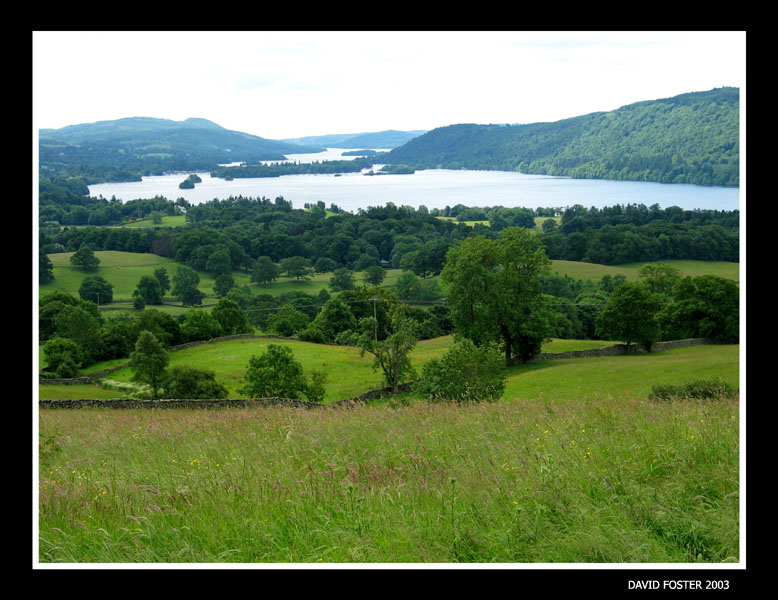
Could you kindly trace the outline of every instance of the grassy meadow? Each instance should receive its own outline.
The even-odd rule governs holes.
[[[132,294],[143,275],[153,275],[153,271],[161,266],[166,267],[171,278],[178,263],[171,259],[151,254],[143,254],[114,251],[99,251],[94,254],[101,261],[96,273],[87,274],[70,266],[69,260],[72,253],[58,253],[48,255],[54,266],[54,282],[39,286],[40,297],[56,291],[78,295],[78,290],[85,277],[93,274],[101,276],[114,286],[113,292],[114,302],[107,307],[131,310]],[[328,284],[332,273],[315,274],[309,280],[298,280],[288,277],[281,277],[272,284],[262,285],[250,283],[250,274],[235,271],[233,277],[237,286],[248,285],[255,294],[265,293],[277,296],[290,291],[298,291],[316,295],[323,289],[329,290]],[[553,260],[551,270],[560,275],[567,275],[575,279],[598,282],[604,275],[623,275],[629,280],[638,280],[639,270],[645,263],[631,263],[626,265],[610,266],[570,261]],[[683,275],[697,276],[711,274],[739,281],[739,263],[680,260],[663,261],[680,270]],[[213,304],[218,300],[213,289],[216,279],[207,273],[200,272],[200,289],[207,295],[204,304]],[[187,309],[178,303],[166,300],[167,304],[152,307],[176,315],[184,313]],[[401,269],[389,269],[382,287],[393,287],[402,273]],[[356,273],[356,285],[362,285],[362,274]]]
[[[739,345],[711,345],[624,356],[539,361],[509,368],[504,397],[498,402],[473,405],[429,404],[411,392],[352,408],[176,409],[38,410],[38,562],[50,563],[697,563],[739,562],[739,400],[661,402],[651,398],[651,387],[719,377],[737,389],[740,380]],[[324,369],[330,374],[325,404],[385,386],[381,374],[357,348],[264,338],[209,343],[170,353],[170,364],[210,369],[236,399],[250,358],[272,343],[290,346],[305,370]],[[114,298],[129,299],[140,277],[163,264],[172,275],[176,262],[150,254],[95,252],[102,262],[97,272],[114,285]],[[613,267],[553,260],[555,271],[577,278],[599,280],[605,273],[635,279],[643,263]],[[75,294],[85,274],[69,267],[69,254],[53,254],[55,282],[39,288],[41,295],[57,290]],[[114,398],[121,393],[94,385],[39,385],[39,398]],[[252,285],[254,292],[279,294],[295,288],[313,294],[327,286],[329,274],[299,283],[283,278],[271,286]],[[691,275],[710,273],[738,280],[738,264],[664,261]],[[448,336],[419,342],[411,358],[416,369],[446,351],[454,341]],[[612,341],[550,340],[542,352],[558,352],[611,345]],[[108,376],[117,381],[130,381],[131,371],[127,367]],[[201,272],[201,290],[210,292],[214,280]],[[91,372],[125,363],[126,359],[90,366]],[[391,285],[401,272],[393,270],[383,285]],[[237,284],[249,283],[247,274],[236,275]],[[182,312],[183,307],[153,307]]]
[[[602,398],[551,404],[542,399],[461,406],[418,404],[400,408],[369,406],[345,409],[106,410],[40,411],[39,561],[43,563],[715,563],[739,561],[738,401],[654,402],[643,398]]]
[[[114,302],[108,306],[115,308],[124,308],[131,309],[132,294],[143,275],[152,276],[154,271],[161,266],[166,268],[171,279],[179,263],[171,259],[148,253],[132,253],[116,251],[96,251],[95,256],[101,261],[96,272],[86,273],[70,266],[70,258],[73,252],[52,254],[48,255],[54,266],[54,281],[38,287],[40,296],[55,292],[63,292],[78,296],[79,287],[86,277],[98,274],[114,286],[113,290]],[[251,283],[249,274],[244,272],[233,272],[233,277],[237,286],[249,285],[255,294],[270,294],[276,297],[293,290],[316,295],[323,289],[330,291],[328,286],[332,273],[314,274],[309,279],[297,280],[291,277],[281,276],[272,284],[263,285]],[[215,303],[217,299],[214,290],[215,278],[208,273],[198,272],[200,279],[199,289],[207,295],[204,303]],[[382,286],[389,287],[396,285],[396,281],[403,272],[398,269],[387,269],[387,275]],[[180,315],[182,306],[165,305],[150,307],[166,311]],[[362,284],[362,273],[355,273],[355,280],[358,286]],[[173,302],[167,298],[165,302]]]
[[[505,396],[506,400],[527,400],[542,397],[564,401],[602,397],[649,396],[654,385],[682,384],[692,380],[719,377],[737,389],[739,382],[739,345],[706,345],[669,350],[641,355],[563,359],[542,361],[509,367]],[[329,373],[324,402],[328,403],[356,396],[386,386],[381,371],[374,371],[372,354],[361,356],[358,347],[323,345],[289,339],[249,338],[203,344],[170,353],[169,367],[186,365],[215,371],[217,381],[226,387],[231,398],[242,398],[239,388],[243,386],[245,371],[252,355],[259,354],[271,343],[290,347],[306,372],[316,369]],[[68,386],[40,384],[39,389],[41,399],[117,397],[117,392],[98,388],[93,385]],[[454,343],[451,336],[420,341],[412,353],[412,363],[418,374],[426,360],[440,356]],[[543,352],[550,353],[607,346],[615,342],[584,340],[552,340],[543,346]],[[82,371],[84,375],[122,364],[125,360],[115,360],[96,364]],[[111,373],[107,378],[128,383],[132,377],[132,370],[127,367]]]
[[[39,410],[39,562],[44,563],[716,563],[739,561],[739,400],[658,402],[649,398],[651,386],[717,376],[738,387],[738,345],[688,347],[642,355],[541,361],[511,368],[503,400],[479,405],[429,404],[411,394],[354,408],[177,409],[93,410]],[[338,376],[328,385],[328,402],[382,385],[380,375],[352,348],[286,341],[306,368],[325,365]],[[274,340],[258,339],[213,343],[171,353],[171,363],[209,367],[234,391],[251,354]],[[417,366],[451,346],[450,337],[420,342],[413,356]],[[72,397],[99,397],[95,386],[40,386],[59,389]],[[567,350],[592,343],[556,339],[543,350]],[[128,380],[126,369],[110,376]]]

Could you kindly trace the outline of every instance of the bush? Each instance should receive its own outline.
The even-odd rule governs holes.
[[[697,380],[680,385],[671,384],[654,386],[652,388],[652,395],[654,399],[667,401],[671,400],[688,399],[706,399],[717,400],[729,398],[734,398],[737,394],[737,390],[727,383],[722,380],[718,379],[711,379]]]
[[[67,379],[77,377],[79,371],[78,367],[72,358],[66,355],[60,362],[56,370],[56,374],[58,378]]]
[[[498,400],[504,393],[507,375],[504,358],[494,344],[478,347],[469,339],[460,339],[455,342],[454,346],[439,359],[432,359],[423,366],[420,379],[414,387],[415,392],[427,397],[430,401],[455,401],[460,403]]]
[[[164,384],[164,397],[180,399],[219,399],[226,398],[228,394],[227,388],[217,382],[213,371],[198,369],[184,365],[169,368]]]
[[[324,344],[328,342],[328,337],[322,329],[315,324],[312,324],[298,332],[299,339],[304,341],[313,343]]]
[[[308,401],[319,403],[323,401],[326,393],[326,385],[328,378],[327,373],[322,370],[313,370],[310,374],[310,381],[303,393]]]
[[[77,343],[68,338],[55,337],[49,340],[43,348],[43,352],[46,360],[47,370],[57,373],[58,377],[67,378],[75,375],[59,375],[60,368],[63,364],[67,365],[62,369],[69,370],[75,369],[76,374],[82,358],[82,352]]]
[[[307,381],[301,364],[295,359],[293,351],[289,347],[276,344],[269,344],[264,353],[250,357],[245,376],[246,385],[238,391],[252,398],[263,398],[274,397],[298,399],[302,396],[309,397],[309,385]],[[323,386],[323,382],[319,378],[316,383]],[[318,390],[314,390],[314,395],[318,394]]]

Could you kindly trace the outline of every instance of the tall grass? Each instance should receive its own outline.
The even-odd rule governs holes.
[[[560,403],[537,400],[465,406],[415,404],[405,408],[369,407],[308,410],[279,407],[262,409],[112,411],[95,409],[40,412],[39,560],[43,562],[286,563],[532,563],[717,562],[738,560],[738,401],[657,402],[627,397]]]

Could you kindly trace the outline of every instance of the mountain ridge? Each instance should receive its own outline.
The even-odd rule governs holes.
[[[456,124],[434,129],[383,155],[385,163],[408,165],[417,169],[441,168],[516,171],[524,173],[566,176],[578,178],[629,180],[731,186],[739,186],[739,89],[728,87],[629,104],[612,111],[602,111],[556,121],[513,125]]]

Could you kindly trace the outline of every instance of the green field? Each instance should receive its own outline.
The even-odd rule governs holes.
[[[178,263],[172,259],[162,257],[152,254],[144,254],[113,251],[99,251],[94,253],[101,263],[95,273],[86,273],[71,267],[69,262],[72,252],[52,254],[48,255],[54,266],[54,282],[39,286],[40,297],[56,291],[77,295],[80,286],[86,276],[99,275],[113,285],[114,305],[118,308],[131,308],[125,304],[131,302],[133,293],[143,275],[152,275],[155,269],[164,266],[172,278]],[[234,272],[233,277],[237,286],[249,285],[255,294],[266,293],[276,296],[292,291],[299,291],[309,294],[317,294],[323,289],[330,291],[328,285],[332,273],[314,274],[307,280],[299,280],[289,277],[280,277],[273,284],[263,285],[250,283],[250,275],[244,272]],[[199,288],[206,294],[205,304],[217,301],[213,289],[215,279],[207,273],[199,272],[200,280]],[[396,280],[403,272],[398,269],[389,269],[382,287],[390,287],[396,285]],[[162,305],[153,308],[179,314],[183,311]],[[363,283],[362,273],[355,273],[355,280],[358,286]]]
[[[99,251],[94,254],[101,260],[96,274],[103,277],[114,286],[114,308],[130,309],[129,303],[132,299],[132,293],[143,275],[153,275],[154,269],[164,266],[172,277],[178,263],[171,259],[151,254],[142,254],[113,251]],[[248,273],[237,272],[232,274],[237,286],[249,285],[255,294],[266,293],[278,296],[289,291],[299,291],[314,295],[327,288],[332,274],[315,274],[308,280],[297,280],[287,277],[280,277],[274,284],[265,285],[251,284]],[[640,267],[647,263],[632,263],[627,265],[609,266],[578,262],[553,260],[552,271],[560,275],[567,275],[575,279],[598,281],[605,275],[625,275],[629,281],[638,279]],[[69,293],[78,296],[78,290],[84,278],[89,275],[70,266],[69,260],[72,253],[59,253],[48,255],[54,266],[54,281],[38,287],[41,296],[55,291]],[[739,263],[693,261],[687,260],[661,261],[680,270],[683,275],[699,276],[705,274],[711,274],[739,281]],[[200,272],[200,288],[206,295],[205,305],[215,303],[217,299],[213,290],[214,278],[209,274]],[[382,287],[392,287],[403,272],[399,269],[389,269]],[[186,309],[180,305],[176,306],[163,305],[153,307],[176,315],[184,313]],[[361,273],[356,273],[356,285],[362,284]]]
[[[170,227],[178,227],[186,225],[186,215],[176,215],[174,216],[162,216],[162,223],[156,224],[150,219],[152,218],[140,219],[117,226],[117,227],[138,228]]]
[[[739,400],[658,402],[651,399],[651,386],[717,376],[739,387],[739,345],[709,345],[627,356],[552,360],[511,367],[502,401],[477,405],[429,404],[409,393],[349,409],[240,408],[214,409],[39,410],[39,562],[46,563],[717,563],[739,561]],[[271,343],[289,345],[305,368],[324,367],[331,373],[326,402],[352,396],[384,384],[357,349],[285,340],[253,339],[212,343],[170,353],[172,363],[213,369],[235,398],[249,357]],[[40,397],[93,398],[115,397],[118,393],[96,387],[40,385]],[[451,336],[419,342],[412,357],[416,367],[452,346]],[[549,353],[610,343],[554,339],[543,348]],[[110,378],[127,381],[131,372],[126,368]]]
[[[289,408],[201,410],[42,410],[39,415],[38,560],[43,563],[696,563],[713,565],[739,561],[739,405],[737,400],[658,403],[646,399],[601,397],[593,400],[551,404],[541,399],[478,405],[419,404],[406,407],[366,406],[343,410],[311,410]]]
[[[614,266],[602,265],[582,262],[558,260],[552,260],[551,270],[560,275],[567,275],[574,279],[586,280],[597,282],[605,275],[623,275],[629,280],[638,280],[640,268],[646,264],[654,264],[649,262],[632,263]],[[739,282],[739,263],[708,261],[680,260],[663,260],[658,263],[666,264],[679,270],[682,276],[714,275]]]
[[[706,345],[664,351],[641,355],[549,360],[510,367],[504,396],[505,400],[529,400],[541,397],[551,400],[580,400],[598,397],[644,397],[650,395],[653,385],[680,384],[697,379],[720,377],[735,388],[739,387],[739,345]],[[187,365],[214,371],[218,381],[226,387],[231,398],[245,397],[237,390],[242,386],[246,368],[252,355],[260,353],[271,343],[289,346],[305,370],[322,369],[330,374],[325,402],[331,402],[356,396],[385,386],[380,371],[372,371],[372,355],[361,356],[357,347],[322,345],[299,341],[268,338],[252,338],[204,344],[170,353],[170,366]],[[452,337],[448,336],[419,342],[412,355],[412,361],[418,373],[428,359],[441,356],[453,343]],[[583,340],[553,340],[544,346],[543,351],[551,353],[610,345],[614,342]],[[40,385],[40,397],[46,399],[78,397],[74,386]],[[116,391],[104,396],[95,386],[80,386],[85,398],[117,396]],[[133,374],[128,367],[110,374],[109,379],[129,382]],[[84,374],[95,372],[124,362],[116,360],[91,366]]]

